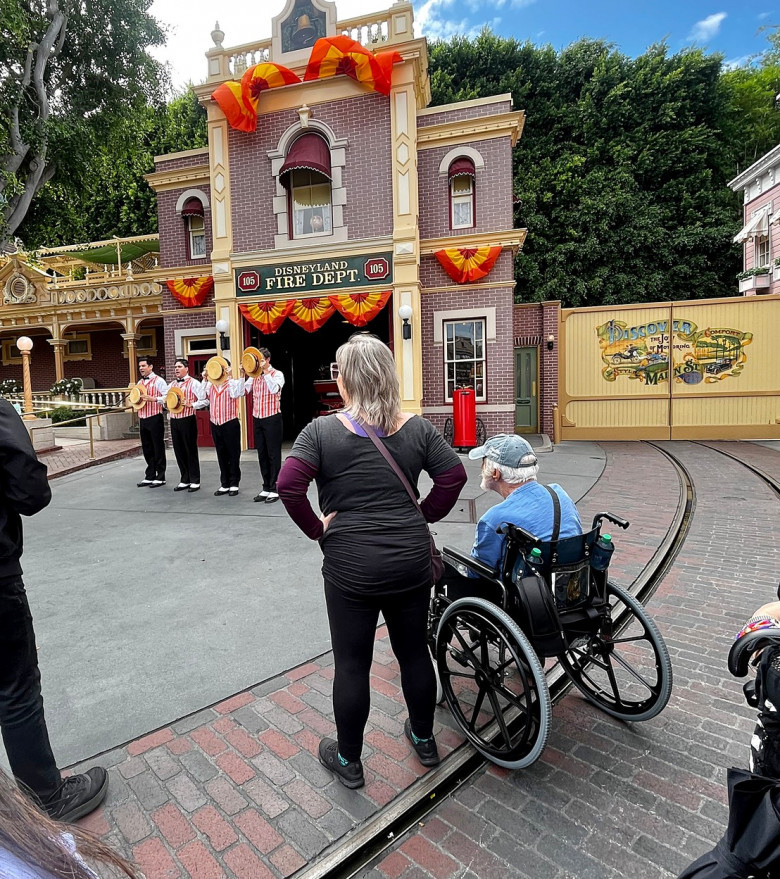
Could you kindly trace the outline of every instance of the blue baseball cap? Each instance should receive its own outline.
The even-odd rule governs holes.
[[[469,459],[486,458],[494,463],[511,468],[520,468],[534,466],[538,461],[531,445],[522,437],[518,435],[498,434],[488,439],[485,444],[471,450],[468,454]]]

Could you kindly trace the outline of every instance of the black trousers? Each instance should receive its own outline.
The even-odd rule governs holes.
[[[150,417],[139,419],[141,444],[143,455],[146,463],[145,480],[165,480],[166,462],[164,439],[164,417],[161,413]]]
[[[197,423],[195,414],[181,418],[169,418],[173,449],[180,472],[181,482],[187,484],[200,484],[200,470],[197,441]]]
[[[254,440],[258,456],[259,465],[263,481],[262,490],[276,492],[278,475],[281,468],[281,452],[283,425],[281,412],[265,418],[253,418]]]
[[[361,596],[344,591],[325,579],[325,593],[334,658],[333,700],[339,752],[348,761],[359,760],[362,752],[363,736],[370,709],[370,672],[377,624],[380,610],[387,625],[391,646],[400,666],[402,689],[407,706],[413,732],[422,739],[432,736],[436,694],[436,679],[427,643],[427,628],[430,588],[425,587],[398,594],[382,596]]]
[[[216,451],[220,472],[220,484],[222,488],[239,487],[241,475],[240,464],[241,441],[240,436],[240,422],[236,417],[221,425],[211,422],[211,431]]]
[[[16,779],[43,800],[51,796],[62,783],[50,744],[45,720],[34,630],[22,576],[0,579],[0,728],[11,769]]]

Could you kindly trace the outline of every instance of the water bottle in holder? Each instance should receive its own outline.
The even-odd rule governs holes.
[[[600,536],[598,540],[594,545],[591,552],[590,563],[592,570],[600,572],[605,572],[609,565],[614,549],[614,544],[610,534],[605,533]]]
[[[543,563],[542,555],[541,551],[538,547],[534,547],[525,557],[526,576],[536,573],[541,575],[541,570]]]

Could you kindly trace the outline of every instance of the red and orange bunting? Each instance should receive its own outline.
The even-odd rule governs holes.
[[[251,305],[239,304],[240,311],[251,324],[266,334],[271,334],[276,332],[295,306],[295,300],[281,300],[279,301],[266,301]]]
[[[293,306],[289,315],[290,319],[310,333],[320,329],[334,313],[335,309],[328,297],[315,297],[293,301]]]
[[[243,99],[245,106],[257,115],[259,96],[264,90],[300,82],[300,78],[291,70],[281,65],[270,62],[262,62],[247,69],[242,78],[241,85]]]
[[[257,113],[245,104],[243,97],[241,83],[233,81],[227,81],[219,86],[212,94],[212,99],[219,105],[231,127],[240,131],[251,132],[256,131],[257,121]]]
[[[332,295],[328,297],[331,303],[348,322],[356,326],[363,326],[376,317],[386,304],[393,291],[389,290],[382,292],[362,292]]]
[[[331,77],[340,74],[345,74],[368,88],[387,95],[390,91],[390,82],[387,74],[395,61],[384,57],[381,62],[370,52],[357,42],[344,35],[320,38],[314,44],[304,76],[304,82]],[[399,53],[385,52],[382,55],[395,55]]]
[[[386,84],[386,88],[375,87],[376,91],[380,92],[389,96],[392,79],[392,69],[394,64],[402,62],[403,59],[399,52],[392,50],[383,51],[375,53],[375,59],[383,75]]]
[[[492,269],[502,250],[502,246],[486,246],[475,248],[455,248],[436,251],[434,254],[442,267],[453,280],[460,284],[473,282],[487,276]]]
[[[196,278],[169,280],[165,282],[173,297],[186,307],[196,307],[201,306],[213,289],[214,284],[212,276]]]

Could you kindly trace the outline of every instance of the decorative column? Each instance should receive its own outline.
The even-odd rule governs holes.
[[[64,379],[64,353],[68,340],[51,338],[48,342],[54,350],[55,366],[55,371],[56,381],[58,382]]]
[[[33,346],[32,339],[26,336],[18,337],[16,344],[22,356],[23,366],[24,409],[24,414],[23,419],[27,421],[36,419],[33,410],[33,404],[30,369],[30,353]]]
[[[127,342],[128,354],[129,376],[130,384],[136,384],[138,380],[137,365],[137,342],[140,338],[140,333],[122,333],[121,338]]]

